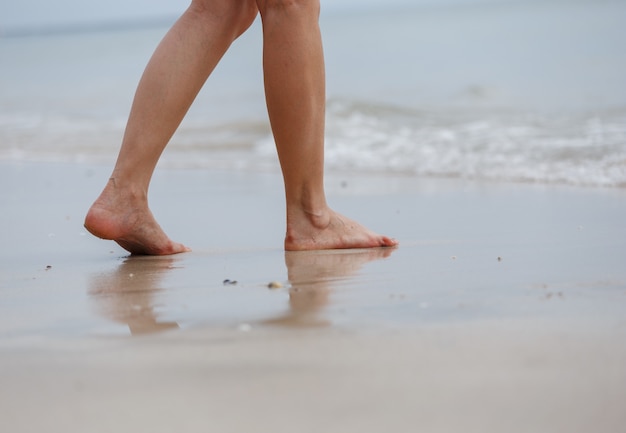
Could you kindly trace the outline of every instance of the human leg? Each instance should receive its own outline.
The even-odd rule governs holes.
[[[91,207],[85,219],[85,227],[93,234],[101,238],[114,240],[129,252],[137,254],[170,254],[189,251],[184,245],[171,241],[158,224],[149,209],[147,200],[149,183],[159,158],[207,78],[232,42],[251,25],[258,11],[254,0],[194,0],[189,8],[170,30],[156,49],[139,83],[116,164],[110,179],[101,195]]]
[[[264,45],[264,73],[267,105],[285,184],[287,219],[285,250],[299,250],[345,248],[359,248],[398,245],[395,240],[374,233],[357,223],[331,210],[327,204],[323,186],[324,163],[325,70],[321,36],[318,22],[319,14],[319,0],[257,0],[263,23]]]

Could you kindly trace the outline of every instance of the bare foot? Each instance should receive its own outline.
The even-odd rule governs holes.
[[[146,198],[121,189],[116,184],[112,177],[100,196],[89,210],[85,220],[85,228],[94,235],[102,239],[113,240],[126,250],[133,254],[148,255],[167,255],[191,251],[186,246],[171,241],[158,224],[148,207]]]
[[[313,214],[304,212],[288,215],[287,230],[285,241],[285,250],[289,251],[310,250],[363,248],[386,247],[393,247],[398,245],[398,241],[394,239],[374,233],[360,224],[331,210],[331,208],[319,214]]]

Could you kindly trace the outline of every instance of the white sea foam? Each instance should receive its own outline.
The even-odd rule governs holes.
[[[598,115],[554,116],[513,113],[439,113],[396,110],[382,107],[338,103],[330,105],[327,123],[326,158],[329,169],[415,174],[421,176],[452,177],[475,179],[561,183],[576,185],[626,187],[626,112],[615,112]],[[271,139],[258,144],[260,155],[268,155],[271,151]]]
[[[326,161],[327,169],[411,174],[425,176],[514,181],[524,181],[594,186],[626,187],[626,111],[586,116],[542,116],[513,113],[441,113],[404,110],[360,104],[337,102],[329,105],[327,120]],[[97,162],[113,160],[123,132],[123,123],[73,119],[64,117],[16,116],[9,118],[5,115],[0,118],[0,160],[28,160]],[[166,166],[203,168],[264,169],[276,166],[276,153],[268,126],[262,122],[252,121],[213,126],[192,123],[183,126],[173,140],[161,163]]]
[[[626,111],[589,115],[556,116],[493,112],[428,112],[335,101],[328,106],[326,141],[326,163],[329,170],[410,174],[419,176],[570,184],[588,186],[626,187]],[[31,160],[46,161],[91,162],[113,161],[123,133],[124,122],[50,116],[2,115],[0,119],[0,160],[18,161]],[[172,167],[250,169],[262,170],[277,167],[275,147],[267,124],[261,121],[243,121],[217,125],[190,122],[183,125],[174,138],[162,160],[162,165]]]

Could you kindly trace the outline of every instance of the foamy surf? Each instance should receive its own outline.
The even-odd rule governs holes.
[[[618,111],[585,115],[555,115],[502,112],[423,111],[344,101],[333,101],[328,105],[326,139],[326,165],[329,170],[412,175],[423,177],[448,177],[484,180],[553,183],[601,187],[626,187],[626,111]],[[30,117],[8,119],[5,115],[0,121],[1,161],[110,162],[115,157],[123,131],[123,121],[104,121],[92,119],[72,119],[61,116],[41,118]],[[276,152],[268,124],[258,119],[214,125],[197,121],[185,123],[174,137],[161,162],[163,167],[250,170],[275,169],[277,164]]]
[[[626,187],[626,112],[585,115],[558,116],[506,113],[423,112],[359,104],[334,103],[330,105],[327,126],[326,160],[329,169],[411,174],[422,176],[451,177],[472,179],[556,183],[590,186]],[[258,144],[258,150],[263,156],[271,152],[271,139]]]

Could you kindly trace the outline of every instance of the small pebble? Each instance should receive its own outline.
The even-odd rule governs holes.
[[[52,267],[52,265],[47,265],[45,268],[46,271],[51,269]]]
[[[278,289],[283,287],[283,286],[280,282],[276,281],[272,281],[266,286],[270,289]]]
[[[237,281],[235,280],[226,279],[223,281],[223,285],[236,285],[237,283]]]
[[[498,262],[499,261],[502,261],[502,258],[501,257],[497,257]]]
[[[456,260],[457,257],[455,256],[451,256],[452,261],[453,260]]]

